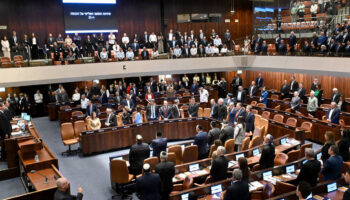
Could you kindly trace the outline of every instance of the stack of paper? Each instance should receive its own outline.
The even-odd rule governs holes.
[[[257,190],[261,188],[263,188],[264,185],[262,184],[258,181],[254,181],[254,182],[249,183],[249,191],[253,191]]]

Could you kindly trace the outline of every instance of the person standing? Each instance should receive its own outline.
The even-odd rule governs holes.
[[[167,138],[162,137],[162,133],[161,131],[157,131],[156,135],[156,139],[152,140],[150,146],[153,150],[153,157],[160,157],[160,153],[166,151],[167,146],[167,142],[168,142]]]
[[[311,186],[316,186],[317,182],[318,184],[318,179],[319,173],[321,169],[321,162],[316,159],[315,158],[315,153],[313,149],[311,148],[306,148],[305,151],[306,163],[303,164],[297,178],[297,183],[301,182],[302,181],[308,182]]]
[[[228,177],[227,172],[228,164],[229,160],[225,157],[226,150],[225,149],[223,146],[219,146],[216,151],[216,156],[217,156],[212,163],[210,170],[210,175],[213,183],[214,182],[224,180]]]
[[[208,135],[207,133],[203,131],[203,129],[202,125],[197,125],[196,127],[196,131],[197,133],[194,138],[194,142],[193,144],[198,146],[198,160],[203,159],[208,157],[208,148],[209,150],[208,143]]]
[[[262,152],[260,158],[259,162],[260,166],[260,169],[266,169],[274,166],[275,152],[275,148],[273,143],[273,139],[272,135],[269,134],[268,133],[264,139],[264,144]]]
[[[308,113],[314,117],[316,116],[316,112],[318,107],[318,100],[315,96],[315,92],[313,91],[310,92],[310,97],[308,99],[307,109]]]
[[[34,94],[34,99],[36,111],[38,116],[42,116],[43,114],[44,109],[43,100],[43,94],[39,92],[41,91],[39,89],[38,91],[37,89],[36,94]]]
[[[132,174],[136,175],[134,176],[141,174],[142,172],[142,168],[144,160],[150,156],[150,149],[148,144],[147,143],[143,143],[143,138],[141,135],[137,135],[136,138],[137,143],[131,146],[129,153],[130,170]]]
[[[224,200],[228,200],[237,199],[237,197],[241,200],[248,200],[249,198],[249,187],[248,182],[242,181],[243,175],[241,170],[239,169],[235,169],[232,174],[233,174],[233,177],[232,184],[227,188],[226,193],[224,197]]]
[[[174,163],[168,161],[168,156],[166,152],[164,151],[163,150],[160,154],[160,163],[157,164],[155,168],[155,172],[159,174],[161,180],[162,186],[161,199],[163,200],[167,200],[169,199],[169,195],[173,189],[173,182],[172,180],[175,174],[175,170]]]
[[[56,181],[57,186],[57,190],[54,195],[54,200],[82,200],[83,198],[83,191],[80,185],[78,185],[78,191],[76,196],[70,195],[69,186],[70,184],[66,178],[62,177],[63,178],[58,178]]]
[[[141,164],[141,169],[143,168],[144,173],[141,177],[136,179],[136,188],[137,192],[140,196],[140,200],[160,200],[160,196],[161,190],[162,185],[160,176],[156,173],[151,173],[151,169],[150,164],[146,163],[142,166]]]
[[[1,40],[1,44],[2,48],[3,56],[9,58],[11,61],[10,50],[11,52],[9,40],[8,40],[6,35],[5,37],[4,35],[3,40]]]
[[[322,168],[321,173],[323,176],[323,181],[331,180],[335,180],[341,177],[341,173],[343,164],[343,160],[341,156],[339,154],[339,149],[336,145],[332,145],[328,150],[328,154],[330,155],[330,158],[327,159]]]

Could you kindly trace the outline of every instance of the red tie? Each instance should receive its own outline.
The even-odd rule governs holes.
[[[240,110],[239,110],[236,115],[235,118],[237,118],[240,112]]]

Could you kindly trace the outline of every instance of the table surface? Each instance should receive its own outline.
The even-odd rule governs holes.
[[[52,168],[48,168],[46,169],[38,170],[34,173],[29,172],[27,175],[29,179],[36,191],[38,191],[54,187],[56,187],[56,181],[54,177],[54,175],[58,175],[54,169]],[[43,175],[47,177],[48,179],[48,183],[44,183],[45,179],[43,176],[42,175]],[[41,175],[39,174],[43,174]]]

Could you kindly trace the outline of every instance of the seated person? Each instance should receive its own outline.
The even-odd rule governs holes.
[[[182,53],[182,51],[180,47],[178,46],[180,45],[176,45],[176,48],[175,46],[174,51],[173,58],[180,58]]]
[[[194,44],[193,44],[190,50],[191,57],[197,57],[198,56],[197,51],[197,49]]]
[[[215,45],[214,44],[211,48],[211,53],[212,51],[213,56],[218,56],[219,54],[219,48]]]
[[[224,200],[230,200],[235,199],[246,200],[250,199],[249,196],[249,186],[247,182],[243,181],[242,180],[243,175],[241,170],[239,169],[235,169],[232,174],[233,174],[233,177],[232,184],[227,188],[226,193],[224,197]]]
[[[99,130],[101,128],[101,124],[100,120],[97,116],[96,112],[93,112],[91,117],[89,118],[88,125],[88,129],[91,130]]]
[[[205,49],[205,52],[207,56],[213,56],[212,48],[211,47],[209,43],[208,45]]]
[[[122,117],[122,121],[123,125],[131,124],[131,118],[130,111],[129,113],[130,108],[126,106],[126,107],[123,108]]]
[[[343,176],[347,184],[350,184],[350,168],[348,168],[348,169],[344,175]],[[343,200],[345,200],[350,199],[350,190],[348,189],[345,193],[344,191]]]
[[[103,48],[101,54],[100,52],[100,56],[101,62],[107,62],[108,60],[108,53],[105,48]]]
[[[223,47],[220,52],[220,55],[225,56],[226,56],[226,55],[228,51],[226,44],[224,44]]]
[[[74,64],[74,62],[76,59],[76,58],[72,51],[69,51],[69,52],[66,58],[66,62],[67,60],[69,64]]]
[[[146,94],[145,95],[145,100],[148,101],[154,100],[154,95],[151,91],[151,89],[148,89]]]
[[[131,47],[128,47],[128,51],[126,52],[126,56],[127,60],[132,61],[134,60],[134,52],[133,52]]]
[[[158,50],[154,47],[152,51],[152,59],[157,59],[159,55],[159,54]]]
[[[123,61],[125,57],[125,54],[122,48],[120,48],[118,52],[117,52],[115,56],[118,60],[119,61]]]
[[[343,160],[341,156],[339,154],[339,149],[336,145],[332,145],[329,149],[328,152],[330,156],[331,157],[327,159],[323,166],[323,170],[322,168],[321,173],[323,176],[323,181],[331,180],[335,180],[341,177],[341,173],[343,164]]]

